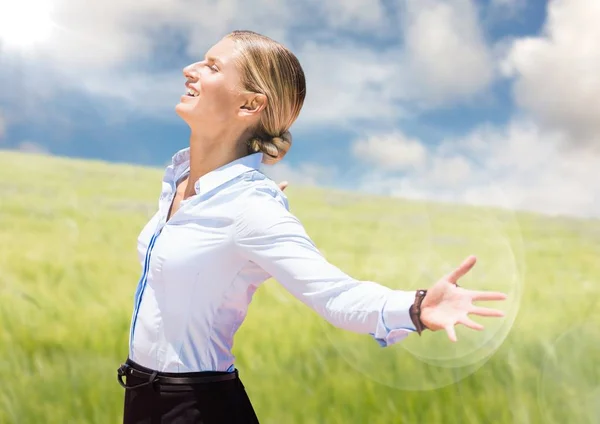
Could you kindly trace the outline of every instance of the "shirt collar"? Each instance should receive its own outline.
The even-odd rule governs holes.
[[[183,164],[184,163],[188,163],[190,158],[190,147],[186,147],[176,152],[172,157],[172,164],[175,168],[176,167]]]
[[[230,181],[244,173],[251,170],[257,170],[262,162],[263,156],[263,152],[256,152],[243,157],[220,167],[208,173],[201,177],[195,182],[194,187],[196,194],[206,193]],[[172,158],[172,165],[175,170],[189,170],[190,148],[188,147],[175,153]],[[179,175],[179,172],[174,173]]]

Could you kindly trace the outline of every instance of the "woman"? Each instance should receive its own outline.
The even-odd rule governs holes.
[[[281,189],[257,170],[261,163],[276,163],[292,145],[288,130],[299,114],[305,98],[304,73],[296,57],[282,45],[264,36],[248,31],[234,31],[210,49],[205,59],[184,69],[187,91],[176,108],[178,115],[190,126],[190,147],[176,153],[165,172],[158,212],[146,225],[139,237],[139,253],[143,271],[135,297],[130,336],[129,357],[119,370],[119,380],[125,389],[124,423],[258,423],[257,418],[238,374],[231,351],[234,335],[244,320],[252,295],[261,283],[272,277],[302,302],[338,328],[370,335],[383,347],[398,342],[412,332],[445,330],[451,340],[456,341],[454,326],[459,323],[477,330],[484,328],[466,315],[503,316],[501,311],[471,305],[474,300],[505,300],[503,293],[470,291],[455,284],[476,262],[473,256],[427,290],[397,291],[370,281],[357,281],[326,261],[314,245],[301,224],[288,210],[287,200]]]

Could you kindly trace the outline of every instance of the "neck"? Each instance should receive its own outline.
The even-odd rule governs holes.
[[[202,134],[198,131],[192,130],[190,137],[190,173],[184,197],[187,198],[194,194],[194,183],[204,175],[240,158],[247,154],[245,143],[241,142],[242,136],[232,134],[215,137],[210,137]]]

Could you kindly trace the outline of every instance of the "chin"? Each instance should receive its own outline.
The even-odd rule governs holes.
[[[175,111],[180,118],[191,128],[195,120],[193,115],[193,111],[189,109],[189,105],[188,105],[180,103],[175,106]]]
[[[183,104],[185,103],[179,102],[175,107],[175,111],[182,119],[186,120],[186,119],[190,114],[189,105]]]
[[[193,112],[197,105],[197,99],[186,95],[182,95],[179,103],[175,107],[176,112],[181,116],[185,115],[190,116],[195,112]]]

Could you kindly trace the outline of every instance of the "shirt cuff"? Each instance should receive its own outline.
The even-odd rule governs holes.
[[[414,302],[416,293],[415,291],[391,291],[389,296],[384,305],[380,314],[375,332],[372,335],[382,348],[400,342],[413,332],[417,332],[410,316],[409,309]]]

